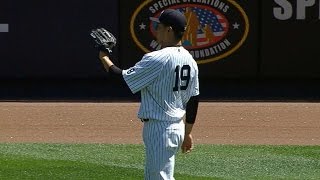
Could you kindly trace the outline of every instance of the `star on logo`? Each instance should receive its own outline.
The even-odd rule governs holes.
[[[240,23],[239,25],[236,21],[233,25],[233,29],[239,29]]]
[[[146,29],[146,25],[142,22],[139,26],[140,28],[140,30],[145,30]]]

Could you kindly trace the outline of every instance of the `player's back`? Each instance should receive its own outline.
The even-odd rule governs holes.
[[[154,61],[160,61],[163,66],[161,71],[159,75],[146,89],[142,90],[142,101],[149,99],[148,100],[149,107],[142,107],[153,111],[164,110],[165,115],[158,115],[158,117],[153,117],[160,120],[164,119],[179,120],[184,116],[185,112],[186,105],[191,96],[195,95],[198,90],[198,69],[197,65],[195,61],[187,50],[182,47],[168,47],[155,52],[149,54],[155,57]]]

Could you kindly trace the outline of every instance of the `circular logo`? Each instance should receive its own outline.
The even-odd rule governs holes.
[[[183,46],[187,49],[197,62],[198,64],[207,63],[219,60],[230,55],[240,48],[246,39],[249,32],[249,21],[245,12],[238,3],[232,0],[211,0],[207,1],[189,0],[160,0],[158,1],[146,0],[135,10],[130,22],[130,30],[132,38],[139,48],[140,48],[146,53],[152,51],[161,49],[161,45],[156,42],[155,35],[155,24],[149,19],[152,17],[158,17],[163,10],[169,8],[178,10],[184,14],[187,20],[187,28],[182,39]]]

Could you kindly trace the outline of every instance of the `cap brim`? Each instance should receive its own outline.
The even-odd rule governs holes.
[[[159,18],[151,17],[149,19],[154,22],[160,23]]]

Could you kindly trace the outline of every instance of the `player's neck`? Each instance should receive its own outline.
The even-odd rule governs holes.
[[[168,47],[178,47],[182,46],[182,42],[181,41],[175,42],[177,41],[173,42],[169,42],[165,44],[162,46],[163,48]]]

